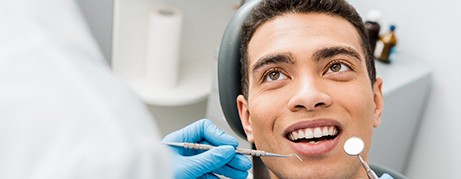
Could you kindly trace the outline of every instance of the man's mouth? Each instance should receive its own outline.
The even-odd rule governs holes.
[[[298,129],[288,133],[286,137],[293,142],[298,143],[307,142],[305,143],[315,144],[324,141],[331,140],[337,137],[339,132],[339,129],[335,126],[321,126],[323,127],[306,128],[302,129]]]
[[[298,129],[288,133],[286,137],[291,141],[296,143],[300,143],[304,142],[306,143],[315,144],[324,141],[331,140],[337,137],[339,132],[339,129],[335,126],[321,126],[323,127],[306,128],[302,129]]]
[[[340,139],[343,132],[342,126],[337,120],[327,119],[319,119],[317,120],[313,120],[296,123],[290,126],[285,130],[286,132],[284,137],[286,138],[294,152],[301,156],[321,156],[326,154],[335,148],[340,143]]]

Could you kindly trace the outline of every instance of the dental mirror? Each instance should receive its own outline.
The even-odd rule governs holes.
[[[348,155],[353,156],[359,155],[363,150],[364,148],[364,144],[363,140],[359,138],[354,136],[346,140],[345,144],[344,145],[344,150]]]
[[[354,136],[348,139],[347,139],[343,147],[344,147],[344,150],[348,155],[353,156],[357,156],[362,164],[362,165],[366,171],[369,179],[378,179],[377,175],[376,174],[362,158],[360,155],[364,148],[364,143],[362,139],[358,137]]]

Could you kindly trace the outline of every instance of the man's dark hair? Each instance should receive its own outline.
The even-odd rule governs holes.
[[[362,19],[356,10],[346,0],[264,0],[254,8],[250,15],[249,19],[246,20],[242,28],[240,53],[241,57],[242,92],[246,99],[248,96],[249,81],[248,70],[248,45],[257,28],[266,22],[276,17],[289,13],[320,13],[344,18],[354,26],[360,37],[360,43],[366,57],[366,64],[369,76],[372,84],[374,83],[376,77],[376,73],[373,56],[370,46],[368,43],[368,37],[364,27]]]

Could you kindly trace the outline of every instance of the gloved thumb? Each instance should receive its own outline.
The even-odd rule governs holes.
[[[232,160],[235,155],[235,149],[234,147],[229,145],[224,145],[226,146],[219,146],[209,150],[197,155],[188,157],[189,162],[191,162],[191,166],[192,165],[196,167],[191,167],[188,172],[193,173],[198,177],[199,177],[209,172],[217,169],[225,165]]]

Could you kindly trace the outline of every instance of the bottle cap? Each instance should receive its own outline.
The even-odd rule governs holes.
[[[382,15],[380,11],[375,9],[370,9],[372,10],[368,11],[367,18],[368,21],[377,22],[378,22]]]
[[[396,27],[396,26],[392,24],[391,26],[390,24],[390,31],[394,31]]]

